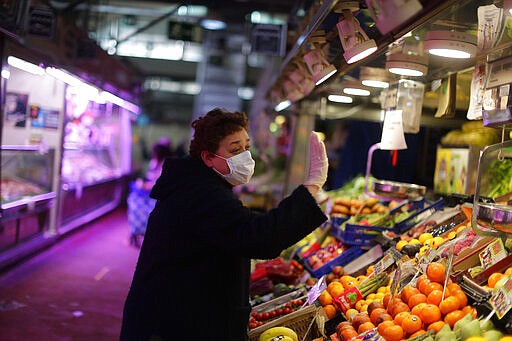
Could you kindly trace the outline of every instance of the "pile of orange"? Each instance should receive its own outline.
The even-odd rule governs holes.
[[[443,263],[433,262],[428,265],[426,275],[419,276],[416,286],[405,286],[399,296],[390,301],[390,295],[386,294],[383,301],[387,313],[393,317],[392,321],[387,320],[377,325],[378,333],[388,341],[397,341],[422,334],[429,330],[439,331],[447,323],[453,328],[454,323],[469,313],[476,317],[476,309],[467,305],[467,297],[459,285],[453,283],[449,280],[443,296],[443,288],[446,268]],[[372,314],[378,315],[378,313],[372,312]],[[372,316],[376,320],[378,316]]]

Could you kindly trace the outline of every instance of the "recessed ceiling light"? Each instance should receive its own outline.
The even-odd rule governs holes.
[[[360,74],[359,78],[362,84],[366,86],[380,88],[387,88],[389,85],[389,75],[388,71],[382,68],[364,66],[360,68]]]
[[[342,95],[336,95],[330,94],[332,95],[328,95],[327,99],[330,101],[340,103],[346,103],[348,104],[353,102],[353,100],[351,97]]]
[[[386,68],[387,70],[392,73],[405,76],[412,76],[417,77],[422,76],[426,74],[428,70],[428,59],[426,56],[398,52],[387,55]]]
[[[443,57],[462,59],[467,59],[476,55],[477,49],[477,39],[475,35],[469,34],[464,32],[450,31],[443,30],[441,31],[430,31],[426,33],[425,44],[425,49],[431,54]]]
[[[344,51],[343,57],[348,64],[354,63],[365,58],[373,53],[378,49],[375,41],[369,38],[365,32],[361,27],[358,20],[353,15],[352,11],[360,9],[356,1],[350,1],[348,2],[340,2],[338,10],[342,12],[340,19],[336,26],[338,30],[339,37],[341,41]],[[353,5],[357,5],[354,9]]]

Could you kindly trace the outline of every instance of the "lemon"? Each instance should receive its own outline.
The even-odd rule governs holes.
[[[364,304],[361,308],[360,312],[367,312],[368,307],[367,303],[365,306]]]
[[[376,293],[375,296],[375,300],[379,301],[382,300],[385,294],[383,293]]]
[[[386,287],[379,287],[377,291],[377,293],[381,293],[385,294],[387,291]]]
[[[400,251],[401,251],[404,246],[408,244],[408,242],[404,240],[400,240],[396,245],[396,249]]]
[[[455,238],[457,235],[457,233],[453,231],[449,232],[447,236],[450,240]]]
[[[429,245],[425,245],[421,247],[419,251],[419,255],[423,255],[426,251],[430,249],[430,246]]]
[[[485,337],[479,336],[472,336],[474,337],[470,337],[465,340],[466,341],[487,341]]]
[[[359,313],[359,311],[355,309],[348,309],[346,313],[345,314],[349,322],[350,321],[351,321],[355,315]]]
[[[424,233],[420,235],[418,239],[419,240],[421,244],[425,245],[425,242],[428,240],[433,239],[433,237],[431,233]]]
[[[409,244],[422,244],[419,240],[414,238],[415,239],[411,239],[409,242]]]
[[[375,293],[371,293],[373,294],[369,294],[366,298],[366,300],[374,300],[375,298]]]
[[[512,341],[512,335],[507,335],[499,339],[499,341]]]
[[[361,307],[366,304],[366,301],[365,300],[361,300],[357,302],[355,306],[355,308],[357,311],[361,311]]]
[[[431,244],[434,249],[436,249],[442,244],[445,242],[445,239],[441,237],[434,237],[432,240],[432,244]]]

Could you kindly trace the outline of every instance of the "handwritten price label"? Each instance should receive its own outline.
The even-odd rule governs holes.
[[[325,276],[322,276],[313,287],[309,290],[308,295],[308,304],[310,305],[314,303],[315,301],[320,295],[327,287]]]
[[[495,311],[499,319],[500,319],[508,313],[512,307],[512,278],[509,278],[499,290],[491,297],[490,302]]]

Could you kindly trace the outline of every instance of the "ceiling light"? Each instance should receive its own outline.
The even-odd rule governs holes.
[[[405,139],[402,120],[402,110],[392,110],[386,112],[383,125],[381,139],[379,146],[381,150],[398,150],[407,149],[407,145]]]
[[[395,52],[387,56],[386,68],[389,72],[400,75],[417,77],[422,76],[426,74],[428,70],[428,58],[425,56],[412,54],[408,54],[400,52]]]
[[[312,79],[309,73],[306,69],[303,59],[295,58],[291,63],[297,68],[291,72],[290,71],[289,77],[293,82],[297,84],[301,91],[305,96],[309,95],[314,88],[315,87],[315,83]]]
[[[284,100],[275,106],[274,110],[278,112],[279,112],[289,107],[292,103],[290,100]]]
[[[41,75],[45,74],[45,70],[39,66],[13,56],[9,56],[7,59],[7,63],[11,66],[30,73],[36,75]]]
[[[366,86],[378,88],[387,88],[389,85],[389,74],[386,69],[373,67],[364,66],[360,68],[360,74],[359,78],[362,84]]]
[[[337,69],[330,63],[325,59],[321,46],[322,43],[325,43],[325,37],[323,36],[323,32],[320,31],[314,36],[309,39],[311,50],[304,54],[304,60],[312,77],[312,78],[315,83],[315,85],[319,85],[337,72]]]
[[[443,30],[441,31],[430,31],[426,33],[425,44],[425,49],[431,54],[443,57],[462,59],[467,59],[475,56],[477,49],[477,39],[475,35],[469,34],[464,32],[450,31]]]
[[[328,95],[327,99],[330,101],[340,103],[346,103],[348,104],[353,102],[353,100],[351,97],[342,95]]]
[[[283,85],[286,96],[286,98],[293,102],[295,102],[303,98],[305,96],[304,95],[300,89],[298,88],[297,83],[293,82],[291,79],[287,79],[283,81]]]
[[[202,19],[201,19],[199,23],[202,28],[209,30],[221,30],[225,29],[227,25],[226,23],[218,13],[214,11],[209,11],[208,15]]]
[[[373,39],[369,39],[367,35],[360,25],[358,20],[354,16],[352,12],[355,10],[359,10],[358,2],[351,1],[347,2],[343,2],[339,3],[336,12],[342,11],[342,15],[336,26],[338,30],[339,35],[344,51],[343,57],[348,64],[353,63],[365,58],[377,50],[377,45]]]
[[[364,88],[361,83],[357,82],[347,81],[348,82],[343,82],[343,93],[351,95],[360,96],[367,96],[371,95],[369,90]]]

